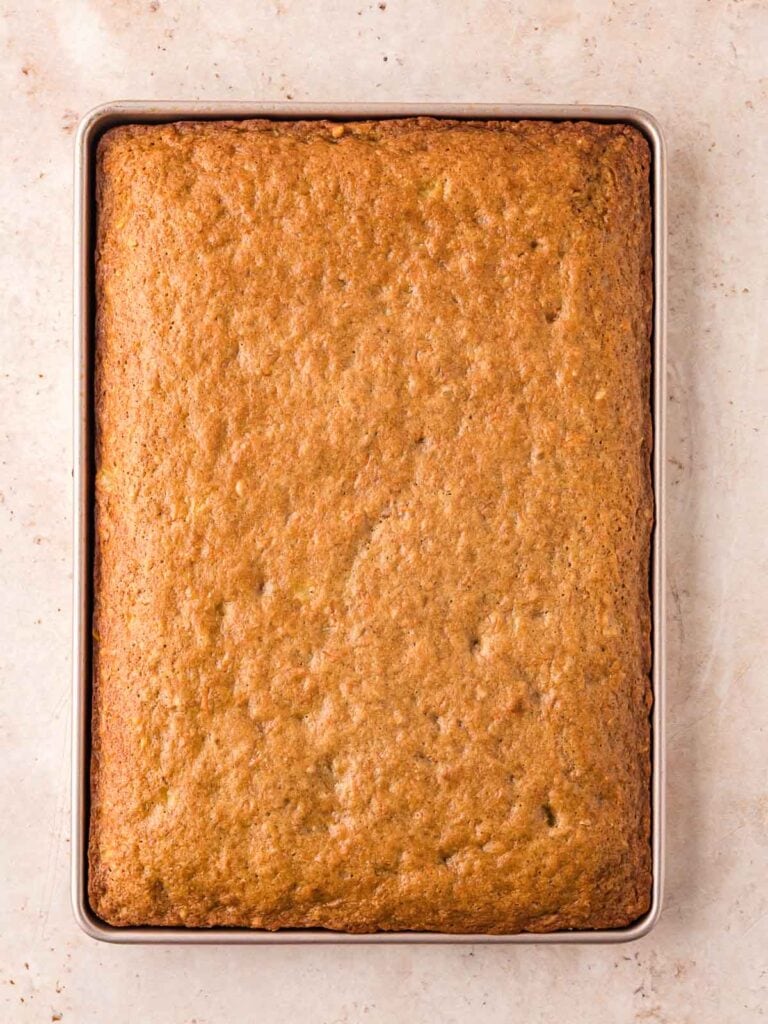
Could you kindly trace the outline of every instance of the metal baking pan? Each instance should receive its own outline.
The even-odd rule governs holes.
[[[72,896],[75,918],[86,933],[99,940],[128,943],[284,944],[303,943],[616,943],[646,936],[659,918],[662,899],[664,850],[665,554],[665,448],[666,172],[664,140],[655,118],[638,109],[615,106],[420,103],[416,104],[225,103],[121,102],[100,106],[86,115],[78,127],[75,155],[74,291],[74,379],[75,383],[73,693],[72,808]],[[403,932],[358,935],[307,929],[293,929],[274,932],[229,928],[191,929],[156,927],[110,927],[89,906],[87,891],[87,856],[89,805],[91,624],[93,532],[93,290],[94,162],[97,141],[104,131],[121,123],[154,123],[187,120],[265,118],[290,119],[328,118],[342,120],[415,116],[419,115],[463,119],[518,119],[585,120],[628,123],[639,129],[649,141],[652,154],[654,289],[652,391],[654,437],[653,472],[655,507],[651,568],[653,649],[652,770],[652,904],[647,914],[626,929],[559,932],[540,934],[486,935]]]

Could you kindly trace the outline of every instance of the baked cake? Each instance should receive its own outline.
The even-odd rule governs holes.
[[[123,126],[106,132],[98,149],[96,269],[96,547],[89,889],[94,911],[110,924],[508,933],[620,927],[642,916],[651,901],[649,544],[652,516],[649,374],[652,283],[648,145],[638,130],[620,124],[413,119],[362,123],[242,121]]]

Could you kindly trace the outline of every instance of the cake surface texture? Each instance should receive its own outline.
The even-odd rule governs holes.
[[[95,430],[96,434],[94,625],[89,897],[94,911],[110,924],[508,933],[624,927],[650,908],[651,878],[649,545],[653,514],[649,383],[652,292],[649,150],[642,134],[626,124],[459,121],[415,119],[355,123],[242,121],[120,126],[103,135],[97,157]]]

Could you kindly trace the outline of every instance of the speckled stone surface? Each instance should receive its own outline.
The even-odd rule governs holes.
[[[463,1021],[718,1022],[758,1021],[766,1004],[768,785],[765,766],[766,548],[763,519],[768,496],[765,447],[767,392],[763,328],[766,281],[760,225],[765,218],[766,9],[764,3],[684,0],[679,4],[608,2],[530,4],[525,11],[495,0],[442,3],[345,3],[181,4],[144,2],[6,5],[2,14],[3,140],[2,276],[7,296],[2,327],[3,470],[0,485],[0,556],[3,573],[0,717],[3,757],[0,792],[8,823],[0,843],[0,1016],[3,1021],[140,1021],[163,1024],[263,1021]],[[650,109],[666,129],[670,160],[669,575],[669,811],[667,896],[662,921],[648,938],[624,947],[221,949],[104,947],[78,933],[69,909],[68,862],[71,389],[71,141],[78,116],[104,99],[165,98],[626,102]]]

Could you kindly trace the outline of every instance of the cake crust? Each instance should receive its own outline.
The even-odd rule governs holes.
[[[89,897],[95,912],[110,924],[508,933],[620,927],[638,919],[651,904],[649,543],[653,512],[649,383],[652,286],[648,145],[633,127],[585,122],[462,122],[416,119],[359,123],[242,121],[122,126],[104,134],[97,157],[95,574]]]

